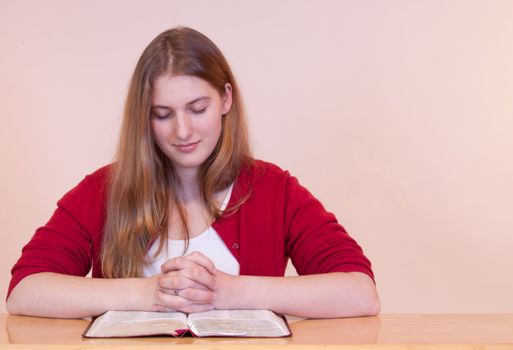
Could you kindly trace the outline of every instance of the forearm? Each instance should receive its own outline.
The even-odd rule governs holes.
[[[344,317],[374,315],[378,313],[380,308],[379,298],[374,283],[367,275],[360,273],[331,273],[317,275],[282,277],[268,277],[240,276],[235,278],[230,288],[235,295],[229,299],[231,304],[229,308],[269,309],[279,313],[310,318],[321,318]]]
[[[148,279],[140,278],[106,279],[80,277],[45,272],[27,276],[15,287],[7,301],[7,308],[10,314],[14,314],[63,318],[81,318],[100,314],[108,310],[149,310],[153,307],[152,300],[152,283]]]

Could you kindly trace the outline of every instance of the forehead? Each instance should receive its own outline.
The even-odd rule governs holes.
[[[216,89],[213,88],[210,83],[200,78],[194,76],[182,75],[174,76],[166,74],[160,76],[153,82],[151,95],[152,105],[169,105],[169,106],[186,104],[200,97],[220,98],[220,96]]]

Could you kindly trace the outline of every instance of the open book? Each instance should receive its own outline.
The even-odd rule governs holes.
[[[85,331],[83,336],[93,338],[120,337],[133,337],[162,335],[181,336],[189,331],[193,336],[204,337],[279,337],[291,336],[291,333],[285,318],[267,310],[214,310],[203,312],[187,314],[179,312],[149,312],[127,311],[109,311],[93,320]]]

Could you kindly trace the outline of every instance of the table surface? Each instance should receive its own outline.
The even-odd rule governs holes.
[[[87,339],[80,337],[90,321],[82,319],[73,320],[38,318],[0,314],[0,349],[112,349],[154,349],[177,345],[183,349],[280,349],[286,345],[286,349],[333,349],[337,348],[356,349],[513,349],[513,314],[385,314],[373,317],[334,319],[313,319],[301,320],[293,319],[289,321],[293,336],[288,338],[200,338],[186,337],[182,338],[158,337],[114,339]]]

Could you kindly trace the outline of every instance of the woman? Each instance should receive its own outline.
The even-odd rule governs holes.
[[[58,207],[49,222],[37,231],[13,269],[7,302],[8,312],[16,314],[69,318],[97,315],[109,310],[144,310],[196,312],[212,309],[270,309],[279,313],[308,317],[339,317],[377,314],[380,308],[370,263],[357,244],[311,194],[286,172],[276,166],[251,157],[241,96],[233,75],[222,53],[207,37],[190,28],[179,27],[162,33],[149,44],[139,60],[129,87],[116,162],[88,176],[58,202]],[[300,276],[283,277],[289,256]],[[92,267],[92,278],[84,278]]]

